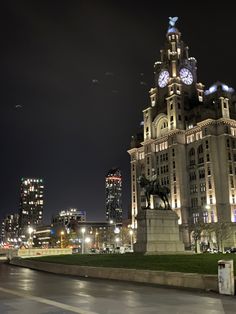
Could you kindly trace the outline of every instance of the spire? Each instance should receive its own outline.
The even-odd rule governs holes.
[[[167,34],[174,33],[178,33],[178,34],[180,33],[178,29],[175,27],[175,23],[177,22],[178,18],[179,17],[169,17],[169,25],[168,29]]]

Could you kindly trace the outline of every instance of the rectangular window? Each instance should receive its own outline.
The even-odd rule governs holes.
[[[202,169],[200,170],[199,171],[199,179],[201,179],[205,178],[205,171],[206,170]]]
[[[206,145],[206,149],[210,148],[209,147],[208,140],[206,140],[205,145]]]
[[[230,182],[231,188],[234,188],[234,181],[232,175],[230,178]]]
[[[181,121],[181,115],[178,115],[178,120]]]
[[[215,218],[214,211],[211,211],[211,222],[214,223],[215,222]]]
[[[212,195],[209,195],[209,200],[210,204],[213,204],[213,199]]]
[[[208,179],[208,189],[212,189],[211,179]]]
[[[175,157],[175,149],[172,149],[172,156]]]
[[[175,208],[177,208],[177,199],[175,199]]]
[[[210,157],[208,153],[206,156],[207,160],[208,163],[210,161]]]
[[[177,193],[176,184],[174,184],[174,194],[176,194]]]
[[[176,181],[176,175],[177,174],[173,173],[173,181]]]
[[[199,213],[193,213],[193,223],[195,224],[199,222]]]
[[[203,213],[203,221],[204,223],[208,223],[208,213],[209,212],[205,211]]]

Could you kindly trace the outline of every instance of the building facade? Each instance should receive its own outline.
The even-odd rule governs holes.
[[[10,214],[6,216],[3,220],[1,224],[1,242],[8,243],[10,244],[11,243],[15,242],[15,244],[18,240],[19,234],[19,214],[15,213],[16,214]]]
[[[106,201],[105,199],[106,205],[105,203],[106,209],[106,220],[108,221],[112,221],[115,223],[122,223],[122,178],[120,169],[116,168],[114,168],[109,170],[105,178],[105,193]]]
[[[22,178],[21,181],[20,204],[19,217],[20,235],[27,235],[27,229],[30,225],[33,228],[37,226],[42,224],[43,215],[43,211],[44,199],[43,201],[44,187],[43,180],[36,178]]]
[[[70,209],[60,211],[58,214],[52,217],[52,222],[53,226],[57,229],[72,228],[72,229],[77,227],[78,222],[85,222],[86,220],[86,211],[73,208],[68,208]]]
[[[189,49],[181,39],[181,34],[172,22],[167,32],[165,44],[160,53],[160,60],[154,63],[155,82],[154,86],[150,91],[150,105],[143,112],[143,131],[141,141],[140,134],[132,137],[130,153],[131,161],[132,227],[137,228],[136,216],[139,210],[146,205],[145,197],[137,182],[138,176],[143,175],[150,180],[157,177],[161,185],[168,186],[170,190],[170,206],[178,215],[184,243],[186,247],[190,245],[191,226],[200,221],[207,223],[228,222],[233,229],[232,235],[228,241],[228,245],[235,245],[236,201],[236,95],[234,89],[219,81],[206,90],[204,85],[197,80],[197,60],[189,55]],[[157,207],[158,198],[153,197],[151,207]]]

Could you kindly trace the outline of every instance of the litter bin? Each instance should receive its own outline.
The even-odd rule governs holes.
[[[221,294],[230,295],[234,295],[235,291],[234,288],[234,275],[233,260],[219,260],[218,263],[218,281],[219,293]]]

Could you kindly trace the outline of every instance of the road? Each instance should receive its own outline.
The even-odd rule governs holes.
[[[0,313],[3,314],[63,314],[79,313],[82,314],[144,314],[154,313],[167,314],[173,313],[190,314],[194,313],[207,314],[212,313],[216,314],[231,313],[235,313],[236,303],[236,297],[226,296],[220,296],[215,293],[210,293],[181,290],[159,287],[151,285],[145,285],[111,281],[107,280],[83,279],[73,277],[56,275],[8,265],[0,262]]]

